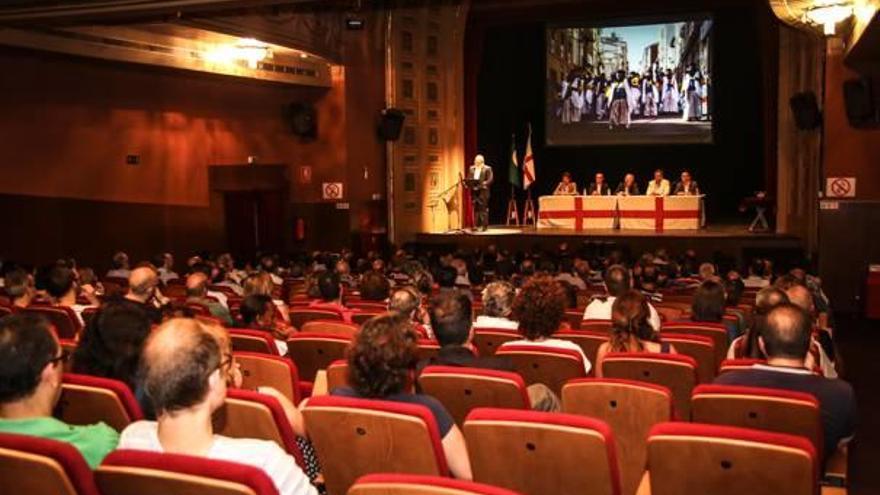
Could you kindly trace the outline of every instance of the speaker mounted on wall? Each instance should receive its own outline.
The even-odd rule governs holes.
[[[318,130],[318,123],[316,110],[311,103],[292,103],[287,106],[285,113],[285,117],[290,128],[293,133],[298,136],[309,139],[313,139],[317,138]]]
[[[794,94],[789,101],[797,128],[801,130],[813,130],[819,128],[822,123],[822,115],[818,105],[816,94],[811,91]]]
[[[393,108],[387,108],[382,111],[378,131],[380,139],[388,141],[396,141],[400,138],[405,118],[405,113],[399,109]]]
[[[846,80],[843,85],[846,114],[849,122],[852,127],[859,128],[870,128],[880,126],[880,116],[878,116],[878,106],[875,101],[872,86],[872,80],[865,78]]]

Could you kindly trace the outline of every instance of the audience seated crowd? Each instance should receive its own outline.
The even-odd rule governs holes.
[[[837,376],[842,366],[835,347],[830,303],[818,280],[798,265],[783,272],[767,259],[750,260],[742,272],[730,259],[700,260],[692,250],[676,258],[663,249],[633,259],[624,251],[561,245],[554,251],[511,252],[497,248],[449,253],[409,247],[384,258],[374,251],[358,258],[353,252],[300,254],[286,261],[266,254],[250,262],[236,262],[230,254],[191,256],[178,274],[172,253],[159,253],[151,263],[131,264],[126,252],[115,253],[103,281],[94,276],[95,270],[65,259],[38,269],[6,262],[1,271],[4,295],[0,302],[13,314],[0,319],[0,431],[38,436],[72,443],[94,469],[115,448],[177,453],[249,464],[265,471],[281,494],[312,495],[321,485],[320,460],[308,441],[308,425],[300,411],[309,399],[297,404],[274,388],[261,386],[255,391],[277,398],[307,461],[304,470],[275,442],[216,435],[211,415],[224,405],[228,388],[241,387],[242,377],[227,329],[235,327],[266,331],[274,340],[281,356],[288,356],[288,340],[302,330],[291,324],[291,310],[329,312],[345,323],[362,322],[347,351],[347,385],[313,393],[416,404],[426,407],[436,420],[446,460],[453,476],[470,480],[472,473],[464,435],[442,403],[417,388],[418,375],[429,365],[516,371],[513,360],[500,356],[481,356],[473,344],[475,333],[490,329],[519,333],[499,349],[525,345],[576,351],[583,358],[585,375],[601,376],[602,362],[609,353],[677,354],[678,350],[662,339],[664,324],[676,321],[723,325],[730,347],[718,351],[730,358],[749,358],[761,361],[751,368],[719,374],[714,383],[800,391],[816,396],[821,406],[825,459],[854,435],[856,411],[853,389]],[[69,307],[84,326],[77,336],[69,370],[75,373],[119,380],[131,389],[146,417],[117,432],[105,424],[69,425],[53,417],[68,356],[47,319],[22,309],[56,306]],[[578,331],[567,315],[609,322],[608,338],[592,355],[560,332]],[[560,398],[543,383],[530,383],[527,389],[533,410],[560,412]],[[439,347],[433,355],[419,359],[419,345],[429,340]]]

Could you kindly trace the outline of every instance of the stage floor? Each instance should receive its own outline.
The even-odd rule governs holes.
[[[585,243],[599,243],[616,245],[634,252],[653,251],[659,248],[665,248],[677,253],[692,248],[705,257],[718,252],[723,252],[741,259],[771,254],[798,256],[803,247],[801,239],[793,235],[770,232],[749,233],[745,224],[720,224],[697,230],[669,230],[659,233],[649,230],[592,229],[579,232],[565,229],[536,229],[532,227],[500,226],[491,226],[486,232],[454,231],[443,233],[420,233],[415,237],[420,245],[451,247],[472,249],[493,244],[501,248],[515,251],[525,249],[553,249],[562,241],[570,244]]]

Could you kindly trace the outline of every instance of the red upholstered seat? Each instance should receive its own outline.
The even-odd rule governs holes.
[[[111,379],[71,373],[65,373],[63,377],[61,397],[56,407],[56,416],[64,422],[77,425],[85,425],[97,423],[102,421],[120,432],[132,422],[143,419],[143,413],[133,393],[125,383]]]
[[[235,359],[240,366],[243,380],[242,387],[246,389],[253,390],[260,386],[268,386],[276,389],[295,404],[299,403],[301,397],[299,375],[295,364],[288,358],[275,355],[249,352],[234,352]]]
[[[59,339],[72,339],[76,337],[82,329],[82,325],[79,320],[75,312],[72,308],[63,306],[54,306],[43,304],[34,304],[25,308],[18,309],[19,312],[26,314],[34,314],[42,316],[47,319],[54,328]]]
[[[235,438],[253,438],[274,441],[288,453],[294,457],[301,468],[306,469],[302,454],[296,442],[296,436],[279,402],[273,397],[253,391],[238,389],[228,389],[225,404],[216,414],[215,433]]]
[[[673,494],[752,495],[815,495],[818,491],[817,474],[818,458],[812,443],[801,437],[741,428],[690,423],[663,423],[653,428],[648,439],[648,465],[650,493],[656,495]]]
[[[0,318],[7,316],[12,314],[13,312],[12,308],[6,305],[0,305]]]
[[[221,495],[277,495],[277,491],[272,481],[264,471],[250,465],[183,455],[130,450],[118,450],[108,455],[95,473],[95,480],[103,495],[178,494]]]
[[[347,386],[348,380],[347,374],[348,372],[348,364],[346,360],[336,360],[329,365],[326,370],[327,374],[327,391],[329,392],[336,388]]]
[[[320,334],[335,335],[345,337],[350,339],[359,329],[359,325],[342,322],[339,319],[331,320],[319,319],[321,320],[312,320],[305,323],[300,329],[302,332]]]
[[[311,440],[321,462],[328,492],[332,494],[344,494],[358,478],[366,474],[388,472],[442,476],[450,475],[435,419],[428,408],[422,405],[385,401],[348,398],[335,396],[312,397],[303,411]]]
[[[4,494],[53,495],[98,495],[98,491],[94,483],[91,470],[81,455],[72,445],[58,441],[32,436],[4,433],[0,433],[0,489]]]
[[[348,492],[348,495],[387,495],[404,493],[408,495],[517,495],[517,493],[506,489],[479,483],[434,476],[403,474],[371,474],[359,478]]]
[[[611,332],[611,320],[594,319],[583,319],[579,325],[579,329],[583,331],[588,331],[600,333],[607,335]]]
[[[518,345],[506,346],[496,352],[496,356],[508,357],[513,361],[515,369],[529,385],[539,383],[544,384],[557,394],[561,393],[562,386],[569,380],[586,377],[585,366],[582,354],[574,350],[553,348],[537,345]]]
[[[521,339],[522,337],[516,330],[495,328],[475,328],[472,342],[478,351],[480,356],[487,357],[493,356],[501,345],[506,342]]]
[[[575,311],[567,310],[564,315],[564,321],[568,323],[569,327],[576,330],[582,328],[581,325],[583,316],[583,311]]]
[[[249,329],[230,329],[229,333],[232,345],[233,351],[238,352],[242,351],[260,353],[276,356],[279,354],[274,338],[268,331]]]
[[[584,353],[591,363],[595,363],[597,356],[599,347],[604,343],[608,342],[610,333],[607,331],[599,331],[585,330],[583,328],[578,331],[561,331],[554,334],[554,338],[570,341],[580,346]]]
[[[766,363],[766,361],[760,359],[743,358],[739,359],[726,359],[722,361],[719,367],[719,374],[730,371],[748,369],[752,368],[756,364]]]
[[[440,344],[436,340],[428,339],[419,339],[417,344],[418,346],[418,358],[421,360],[433,358],[438,356],[440,349]]]
[[[690,416],[690,396],[697,383],[697,363],[690,356],[668,354],[650,353],[608,353],[602,361],[602,376],[608,378],[616,378],[651,383],[663,386],[669,389],[672,393],[675,417],[687,420]]]
[[[349,338],[332,335],[304,333],[293,334],[288,341],[288,354],[296,365],[302,380],[313,382],[318,369],[326,369],[333,361],[344,359],[350,342]]]
[[[341,321],[342,319],[341,315],[336,311],[332,311],[313,309],[306,307],[296,307],[295,309],[291,309],[289,313],[291,324],[297,328],[302,328],[307,322],[315,320],[328,320]]]
[[[352,322],[358,325],[361,325],[367,321],[372,318],[380,315],[384,313],[384,311],[362,311],[352,314]]]
[[[713,342],[716,352],[716,359],[718,366],[723,360],[729,346],[728,336],[725,324],[719,323],[682,321],[676,322],[664,322],[661,327],[661,332],[670,332],[678,334],[685,334],[709,337]]]
[[[718,353],[726,353],[726,349],[720,350],[715,348],[713,340],[708,337],[698,335],[686,334],[679,334],[668,332],[663,332],[660,336],[662,341],[671,344],[679,354],[692,357],[697,362],[697,375],[699,383],[711,383],[717,374],[718,362]]]
[[[467,442],[475,481],[511,489],[527,495],[590,493],[598,495],[616,495],[621,494],[614,438],[610,428],[600,420],[567,414],[501,409],[480,408],[472,411],[466,419],[463,429]]]
[[[569,381],[563,388],[561,397],[563,412],[571,414],[575,414],[605,421],[614,432],[623,493],[634,494],[643,474],[646,458],[646,437],[654,425],[672,420],[672,395],[668,388],[652,384],[628,380],[587,378]]]
[[[518,409],[530,409],[530,402],[525,383],[518,373],[484,369],[448,366],[429,366],[424,368],[418,379],[422,392],[439,400],[450,413],[458,426],[462,425],[467,414],[473,409],[480,407],[488,407]]]

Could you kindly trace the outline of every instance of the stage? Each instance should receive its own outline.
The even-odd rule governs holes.
[[[562,242],[566,242],[573,248],[582,243],[601,245],[604,250],[620,248],[636,255],[642,252],[665,248],[674,254],[693,248],[702,257],[710,257],[718,251],[743,261],[755,256],[801,256],[802,242],[797,236],[772,232],[749,233],[745,224],[710,225],[698,230],[669,230],[659,233],[649,230],[590,229],[579,232],[562,229],[536,229],[532,227],[502,226],[491,226],[486,232],[452,231],[445,233],[419,233],[416,240],[419,245],[441,247],[447,249],[462,248],[469,249],[480,248],[493,244],[502,249],[513,251],[529,249],[554,249]]]

